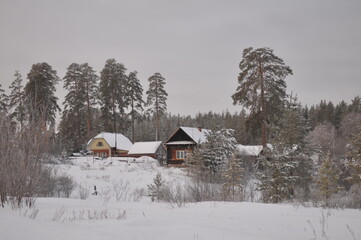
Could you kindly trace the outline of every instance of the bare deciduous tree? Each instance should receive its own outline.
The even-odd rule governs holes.
[[[11,126],[11,122],[6,118],[0,122],[0,129],[1,133],[0,138],[0,173],[1,177],[0,182],[0,193],[1,205],[4,206],[4,203],[8,200],[20,207],[24,203],[28,206],[33,205],[34,198],[39,190],[46,181],[48,174],[48,168],[43,163],[48,157],[47,153],[49,148],[49,139],[51,136],[49,132],[40,127],[43,123],[39,122],[25,127],[19,132],[15,132]]]

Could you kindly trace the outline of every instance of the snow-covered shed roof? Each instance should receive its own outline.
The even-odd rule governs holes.
[[[96,136],[88,142],[88,145],[95,139],[103,138],[110,146],[112,148],[116,147],[115,146],[115,138],[116,140],[116,145],[117,149],[122,150],[129,150],[132,146],[133,145],[131,141],[126,137],[123,134],[117,133],[102,132]]]
[[[128,153],[129,154],[154,154],[162,143],[161,141],[155,141],[153,142],[135,142],[133,146],[130,149]]]
[[[247,145],[237,144],[236,147],[236,153],[240,155],[249,156],[259,156],[263,149],[263,146],[261,145]],[[271,148],[271,145],[269,144],[266,145],[270,148]]]
[[[210,130],[206,129],[198,128],[184,127],[180,127],[186,134],[194,140],[194,142],[199,143],[203,143],[207,141],[206,135],[210,133]]]
[[[237,154],[247,156],[258,156],[261,152],[263,148],[263,146],[261,145],[254,145],[256,146],[247,145],[237,144],[236,146],[236,150]]]

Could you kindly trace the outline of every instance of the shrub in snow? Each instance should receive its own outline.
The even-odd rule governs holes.
[[[56,196],[57,181],[56,170],[56,169],[47,168],[44,172],[43,170],[43,178],[47,181],[42,181],[38,186],[36,195],[39,197],[51,197]]]
[[[109,211],[108,209],[96,210],[98,209],[90,210],[72,210],[70,213],[67,208],[63,207],[55,210],[52,220],[53,221],[58,221],[56,222],[64,221],[68,221],[72,222],[73,221],[94,220],[114,219],[121,220],[125,220],[127,216],[127,212],[124,210],[121,211],[119,208],[116,212]]]
[[[131,197],[133,202],[137,202],[141,200],[145,195],[146,197],[146,192],[144,188],[137,188],[132,192]]]
[[[109,182],[110,176],[111,175],[103,175],[102,178],[105,182]]]
[[[190,202],[214,201],[223,201],[223,191],[222,184],[218,184],[201,181],[194,179],[194,180],[185,186],[184,189],[186,196],[187,201]]]
[[[349,191],[341,191],[337,193],[332,195],[328,200],[328,207],[337,208],[350,208],[361,209],[361,186],[359,185],[353,185],[350,189]]]
[[[185,205],[185,203],[190,202],[189,194],[188,193],[184,187],[183,185],[178,184],[175,186],[168,184],[168,185],[164,187],[164,194],[162,200],[171,204],[172,207],[178,206],[176,207],[181,207]]]
[[[117,201],[126,201],[128,197],[129,187],[130,185],[128,181],[126,182],[125,182],[122,180],[118,181],[113,181],[112,184],[114,194]]]
[[[31,219],[35,219],[39,212],[39,209],[33,208],[32,211],[29,216]]]
[[[81,185],[78,186],[78,190],[79,198],[83,200],[84,200],[88,198],[90,194],[90,192],[89,188],[81,186]]]
[[[63,206],[60,208],[56,209],[52,218],[52,221],[60,221],[63,217],[67,210],[67,208]]]
[[[64,174],[56,179],[56,190],[58,197],[64,197],[69,198],[70,195],[76,186],[76,184],[73,179],[73,178]]]

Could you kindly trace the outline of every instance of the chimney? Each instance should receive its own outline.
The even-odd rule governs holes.
[[[202,132],[202,127],[198,127],[199,132]]]

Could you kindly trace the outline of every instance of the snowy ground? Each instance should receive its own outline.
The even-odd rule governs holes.
[[[115,159],[102,162],[88,158],[78,158],[73,160],[75,165],[62,166],[62,170],[73,176],[82,188],[92,192],[95,184],[99,192],[98,196],[89,195],[85,200],[80,199],[79,190],[75,190],[69,199],[57,198],[38,198],[34,209],[11,210],[8,206],[0,209],[0,240],[35,239],[74,239],[83,240],[101,239],[105,240],[112,239],[192,239],[248,239],[252,240],[269,239],[279,240],[284,239],[334,239],[346,240],[361,239],[361,210],[342,210],[314,208],[306,208],[301,206],[249,203],[208,202],[187,204],[183,207],[176,207],[166,203],[156,203],[141,194],[152,181],[157,172],[161,173],[168,183],[185,183],[188,179],[183,170],[178,168],[163,168],[158,166],[150,160],[144,159],[129,163]],[[114,188],[123,190],[121,197],[115,193]],[[31,218],[36,215],[35,219]]]

